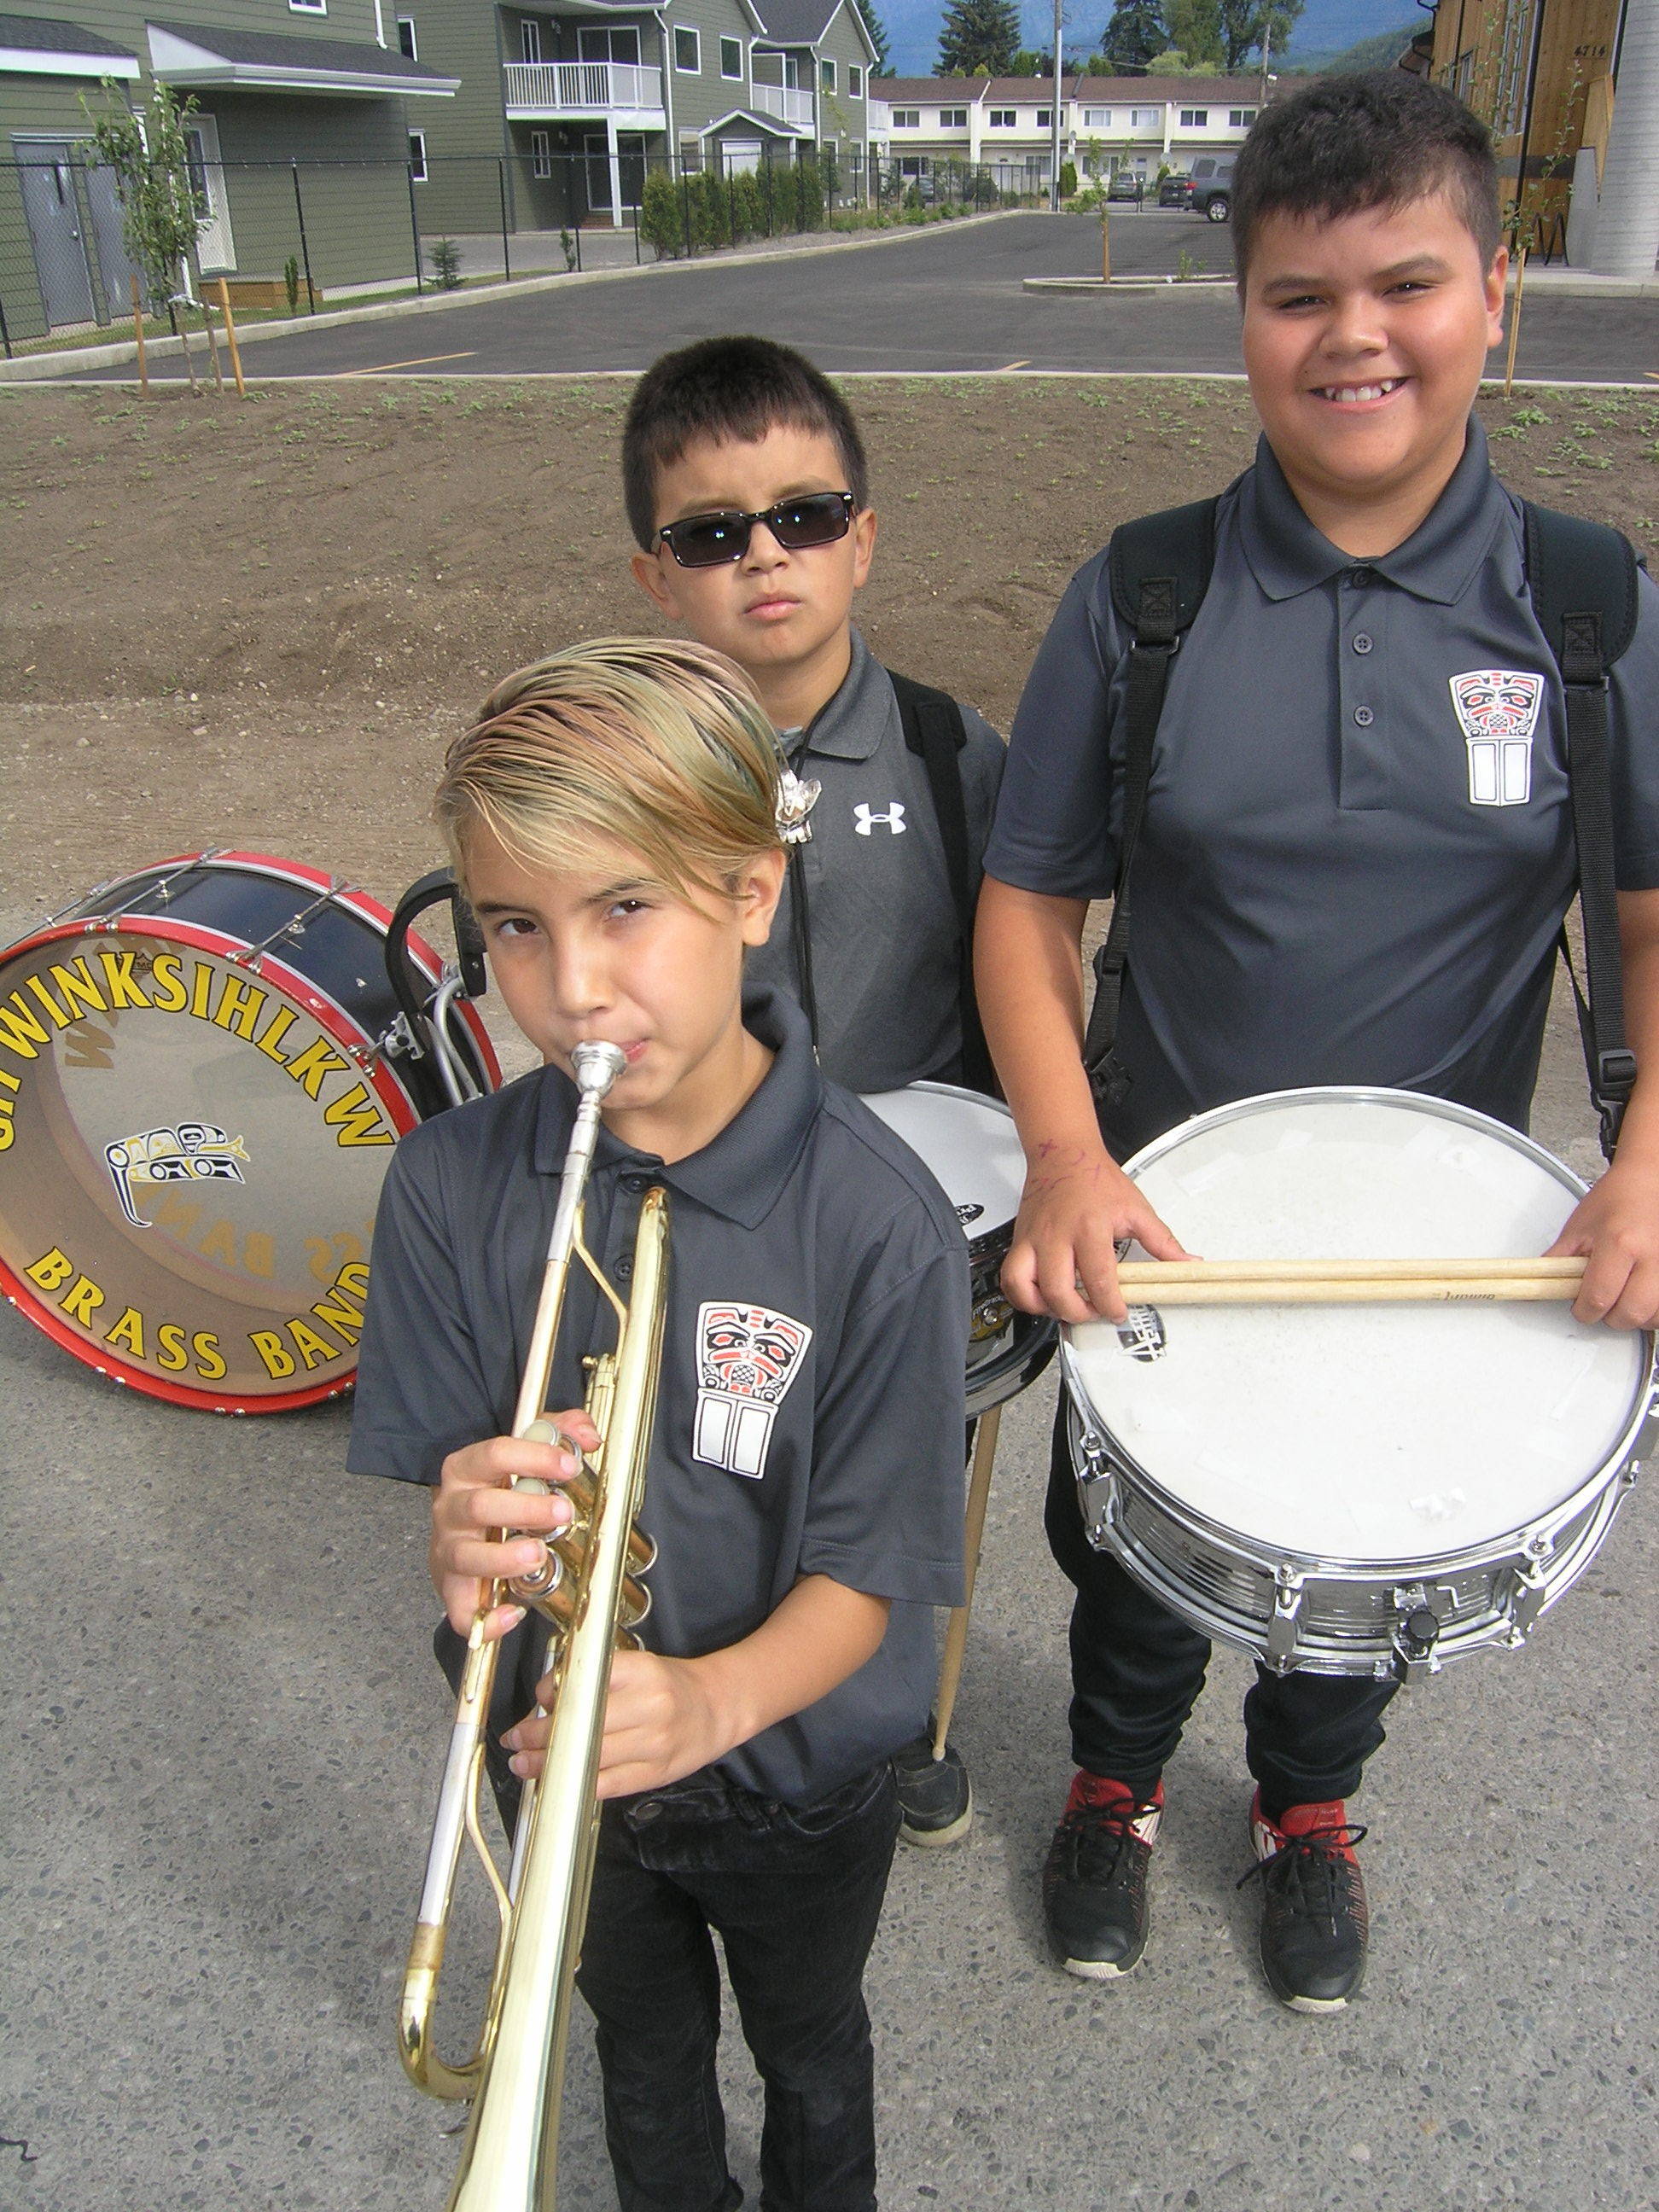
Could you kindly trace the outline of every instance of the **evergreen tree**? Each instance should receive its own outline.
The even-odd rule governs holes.
[[[1158,0],[1115,0],[1113,12],[1100,40],[1100,52],[1115,70],[1136,73],[1170,45],[1170,39]]]
[[[938,68],[941,76],[968,76],[983,65],[991,76],[1009,75],[1019,42],[1019,14],[1017,0],[951,0],[941,25]]]
[[[892,76],[892,70],[889,39],[885,26],[875,0],[855,0],[860,15],[874,46],[877,58],[870,73],[876,76]]]

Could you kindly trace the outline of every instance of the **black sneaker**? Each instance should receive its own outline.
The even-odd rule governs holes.
[[[932,1734],[923,1734],[895,1753],[891,1761],[902,1814],[900,1838],[907,1843],[925,1847],[940,1847],[954,1842],[967,1832],[973,1817],[971,1783],[961,1757],[947,1741],[941,1758],[934,1759]]]
[[[1110,1979],[1132,1971],[1144,1954],[1148,1926],[1146,1872],[1164,1801],[1161,1782],[1151,1799],[1143,1800],[1122,1783],[1079,1771],[1074,1777],[1066,1807],[1048,1854],[1042,1881],[1045,1919],[1051,1950],[1066,1970],[1085,1979]]]
[[[1250,1832],[1257,1862],[1237,1886],[1259,1877],[1264,1887],[1261,1953],[1266,1977],[1275,1996],[1291,2009],[1319,2014],[1340,2009],[1358,1990],[1364,1976],[1369,1924],[1367,1895],[1354,1849],[1367,1832],[1348,1822],[1343,1800],[1288,1808],[1276,1824],[1262,1815],[1259,1790],[1250,1808]]]

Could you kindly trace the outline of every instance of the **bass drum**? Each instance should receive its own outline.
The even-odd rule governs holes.
[[[377,1195],[393,1145],[420,1120],[501,1079],[483,1027],[431,948],[406,927],[412,892],[395,917],[372,898],[305,866],[259,854],[215,852],[183,855],[101,887],[0,955],[0,1283],[10,1302],[74,1356],[118,1382],[176,1404],[228,1413],[265,1413],[312,1404],[344,1391],[355,1372]],[[407,1009],[440,994],[441,1041]]]

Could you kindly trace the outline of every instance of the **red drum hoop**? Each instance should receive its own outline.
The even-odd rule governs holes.
[[[372,1219],[384,1167],[398,1139],[450,1102],[428,1055],[415,1049],[385,970],[385,941],[393,917],[381,903],[311,867],[256,853],[184,854],[100,888],[0,954],[0,1290],[55,1343],[111,1379],[173,1404],[234,1413],[286,1411],[341,1395],[354,1376]],[[481,1091],[500,1083],[499,1066],[475,1010],[459,1004],[449,1027],[470,1078]],[[407,947],[416,975],[434,991],[444,972],[437,954],[412,932]]]

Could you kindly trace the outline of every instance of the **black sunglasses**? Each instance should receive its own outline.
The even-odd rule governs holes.
[[[716,512],[690,516],[658,530],[658,543],[667,545],[678,566],[697,568],[738,562],[747,555],[754,525],[763,522],[779,544],[789,550],[806,550],[834,543],[847,536],[857,503],[852,493],[825,491],[781,501],[768,509],[752,513]]]

